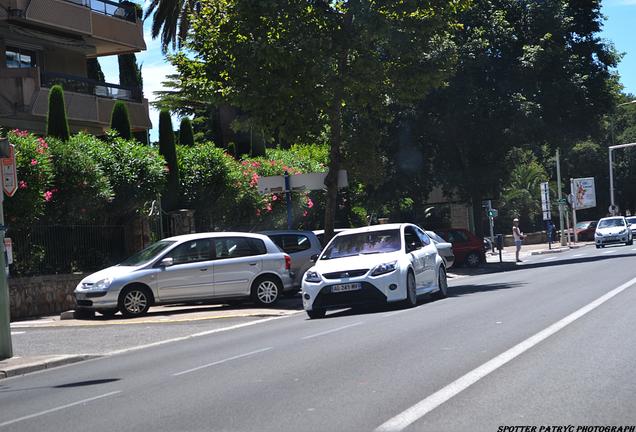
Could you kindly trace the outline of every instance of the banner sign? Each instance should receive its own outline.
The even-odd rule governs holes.
[[[544,221],[551,220],[551,206],[550,201],[549,186],[548,182],[543,182],[540,184],[541,194],[541,199],[543,218]]]
[[[594,177],[584,178],[573,179],[572,181],[573,191],[572,189],[573,200],[572,205],[575,210],[578,210],[596,207],[596,199]]]

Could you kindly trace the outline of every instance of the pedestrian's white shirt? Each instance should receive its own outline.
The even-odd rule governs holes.
[[[512,233],[513,231],[513,236],[515,241],[521,241],[522,239],[522,234],[517,226],[513,226]]]

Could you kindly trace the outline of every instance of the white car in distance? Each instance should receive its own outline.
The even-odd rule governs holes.
[[[626,245],[633,245],[633,235],[629,225],[624,216],[617,216],[615,217],[608,217],[600,219],[597,225],[594,237],[596,246],[597,249],[610,244],[624,243]]]
[[[437,297],[444,298],[447,294],[447,278],[443,260],[439,255],[434,243],[426,233],[414,224],[384,224],[343,231],[335,236],[329,243],[318,258],[314,266],[305,273],[302,284],[302,296],[304,309],[311,319],[324,317],[327,310],[372,304],[386,304],[402,302],[408,307],[416,306],[418,296],[429,293],[435,293]]]

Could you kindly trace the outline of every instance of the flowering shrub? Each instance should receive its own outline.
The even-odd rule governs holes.
[[[5,197],[4,207],[5,213],[5,223],[10,227],[18,228],[30,226],[43,216],[48,201],[52,199],[57,191],[52,187],[53,181],[53,166],[48,142],[44,138],[39,138],[25,131],[14,130],[8,133],[7,137],[11,143],[15,145],[16,163],[18,183],[18,189],[13,197]]]

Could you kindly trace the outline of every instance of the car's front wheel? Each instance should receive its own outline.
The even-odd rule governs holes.
[[[252,300],[259,305],[264,306],[270,306],[276,303],[280,298],[282,291],[282,287],[279,281],[269,276],[263,276],[254,281],[251,292],[252,292]]]
[[[326,314],[326,310],[324,309],[314,309],[312,310],[306,311],[309,318],[312,319],[319,319],[324,318]]]
[[[146,287],[138,286],[133,286],[122,289],[119,299],[119,309],[124,317],[127,318],[139,317],[146,314],[151,304],[152,300],[151,294]]]
[[[470,267],[477,267],[481,263],[481,259],[478,253],[474,252],[471,252],[466,256],[465,261],[466,265]]]
[[[448,294],[448,290],[447,277],[445,270],[442,266],[439,270],[438,281],[438,286],[439,290],[435,293],[435,298],[440,299],[446,298]]]
[[[410,308],[417,306],[417,300],[416,283],[415,278],[413,272],[409,270],[407,274],[406,285],[406,298],[404,302],[404,306]]]

